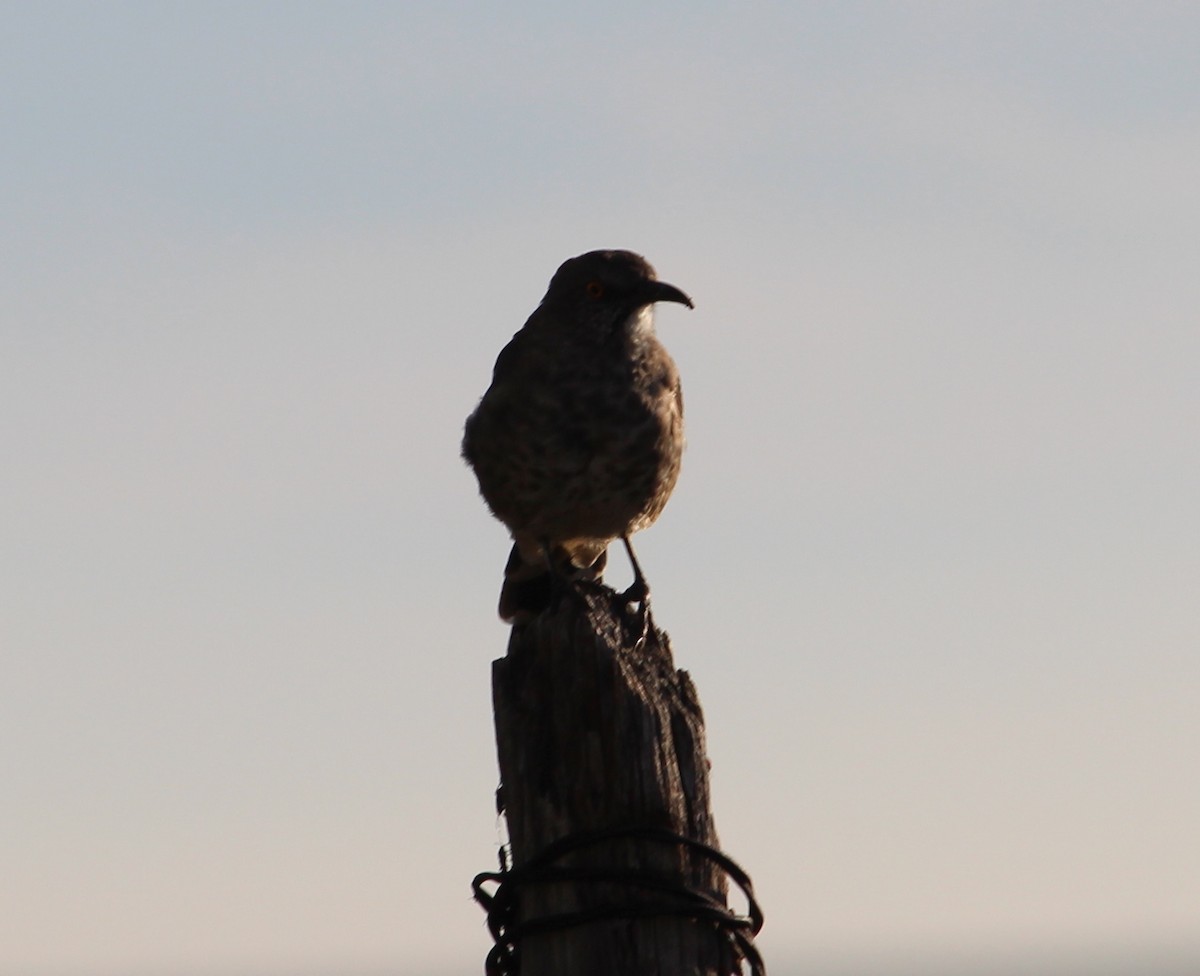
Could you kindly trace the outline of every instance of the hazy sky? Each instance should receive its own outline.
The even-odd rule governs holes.
[[[1200,123],[1200,7],[1185,3],[449,3],[4,3],[0,51],[0,963],[2,976],[480,973],[488,939],[468,881],[495,863],[494,754],[488,669],[508,637],[493,611],[508,544],[457,456],[462,421],[486,386],[495,354],[533,308],[561,259],[600,246],[640,250],[697,305],[660,310],[659,327],[685,378],[690,445],[675,499],[637,545],[679,664],[693,675],[706,711],[717,823],[724,847],[752,872],[768,918],[760,943],[775,976],[966,972],[1020,956],[1019,971],[1137,972],[1200,967]],[[622,586],[629,572],[618,550],[610,577]]]

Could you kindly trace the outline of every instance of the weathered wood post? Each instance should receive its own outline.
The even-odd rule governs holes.
[[[675,669],[667,636],[651,626],[643,638],[640,618],[605,587],[584,583],[526,626],[513,629],[506,656],[493,663],[493,694],[501,787],[497,798],[508,825],[510,860],[506,870],[477,877],[476,892],[487,909],[497,947],[489,958],[489,973],[528,976],[719,976],[740,972],[743,958],[755,973],[764,972],[751,940],[762,921],[744,873],[720,853],[710,803],[703,717],[689,674]],[[751,918],[740,918],[726,907],[727,873],[746,889]],[[490,881],[500,886],[493,896],[482,887]]]

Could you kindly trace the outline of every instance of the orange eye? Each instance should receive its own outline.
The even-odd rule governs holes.
[[[599,299],[604,295],[605,289],[603,284],[595,279],[587,283],[585,290],[588,296],[592,299]]]

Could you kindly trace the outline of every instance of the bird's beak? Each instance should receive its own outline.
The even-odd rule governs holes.
[[[659,302],[673,302],[683,304],[690,308],[694,308],[694,304],[688,295],[678,288],[668,283],[657,281],[648,282],[643,292],[647,304]]]

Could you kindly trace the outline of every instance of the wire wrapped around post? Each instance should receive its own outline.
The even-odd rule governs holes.
[[[763,913],[754,896],[750,876],[726,854],[703,843],[662,828],[630,827],[592,831],[564,837],[518,868],[508,864],[505,850],[501,848],[501,871],[479,873],[472,883],[475,898],[487,913],[488,926],[495,943],[486,960],[486,976],[520,976],[520,949],[522,937],[583,925],[605,919],[642,917],[655,915],[691,918],[699,925],[710,925],[728,941],[731,974],[741,973],[743,961],[749,968],[750,976],[765,976],[765,967],[753,941],[763,924]],[[630,840],[680,846],[713,862],[742,890],[747,902],[747,916],[739,916],[713,896],[643,869],[567,866],[558,863],[569,854],[613,840]],[[522,920],[518,908],[522,891],[536,884],[613,884],[653,895],[635,900],[615,901],[578,911]],[[490,894],[484,886],[496,884]]]

